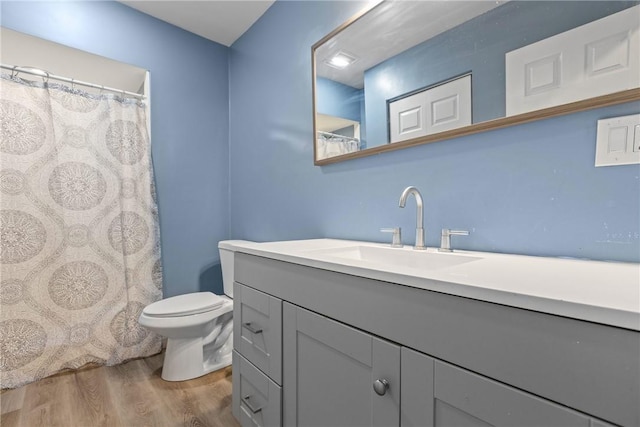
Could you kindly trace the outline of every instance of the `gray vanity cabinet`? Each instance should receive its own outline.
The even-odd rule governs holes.
[[[564,407],[454,366],[434,359],[418,352],[402,347],[402,369],[401,388],[402,400],[401,427],[452,426],[483,427],[488,426],[577,426],[590,427],[589,417]]]
[[[239,355],[234,355],[234,416],[244,416],[242,426],[252,425],[317,426],[499,426],[567,426],[608,427],[604,420],[622,426],[640,426],[639,387],[640,334],[635,331],[484,302],[247,254],[237,253],[236,260],[234,299],[234,346]],[[259,333],[249,331],[258,327],[264,330]],[[277,414],[272,422],[267,413]],[[382,394],[374,391],[375,382]],[[385,391],[383,379],[390,385]]]
[[[284,302],[283,308],[283,423],[287,426],[398,426],[400,407],[400,346],[391,343],[309,311]],[[373,389],[376,382],[377,391]]]

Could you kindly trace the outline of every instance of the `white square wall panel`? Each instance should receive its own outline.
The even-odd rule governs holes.
[[[640,163],[640,114],[599,120],[597,127],[596,156],[595,163],[595,167],[604,166],[624,165]]]
[[[586,71],[589,76],[606,73],[625,68],[629,65],[630,47],[630,31],[628,30],[593,42],[586,45]]]
[[[561,83],[560,79],[561,73],[561,54],[555,54],[535,61],[525,64],[525,96],[530,96],[558,88]]]
[[[393,102],[389,103],[389,112],[391,143],[423,136],[427,134],[424,118],[425,100],[424,92],[421,92]]]
[[[405,111],[404,111],[399,114],[400,122],[400,133],[404,134],[405,133],[411,132],[422,129],[421,123],[422,107],[418,107]]]
[[[429,133],[435,133],[450,130],[469,125],[471,124],[472,118],[471,87],[471,74],[466,76],[456,79],[426,91],[427,112],[429,120]]]

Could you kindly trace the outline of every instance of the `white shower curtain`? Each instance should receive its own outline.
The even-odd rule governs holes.
[[[162,348],[160,338],[139,326],[137,319],[144,306],[162,297],[162,280],[158,224],[145,107],[134,100],[125,100],[113,95],[92,95],[60,85],[29,82],[3,74],[0,83],[0,382],[2,388],[12,388],[59,372],[92,363],[113,365],[127,359],[155,354]]]

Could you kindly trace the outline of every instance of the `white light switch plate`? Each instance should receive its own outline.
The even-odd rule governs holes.
[[[597,130],[596,153],[595,166],[612,166],[617,165],[640,164],[640,114],[606,119],[597,121]]]

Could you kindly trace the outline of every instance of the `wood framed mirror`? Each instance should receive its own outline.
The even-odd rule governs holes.
[[[387,0],[367,7],[312,46],[314,136],[314,164],[323,165],[590,109],[640,100],[640,1],[395,1]]]

